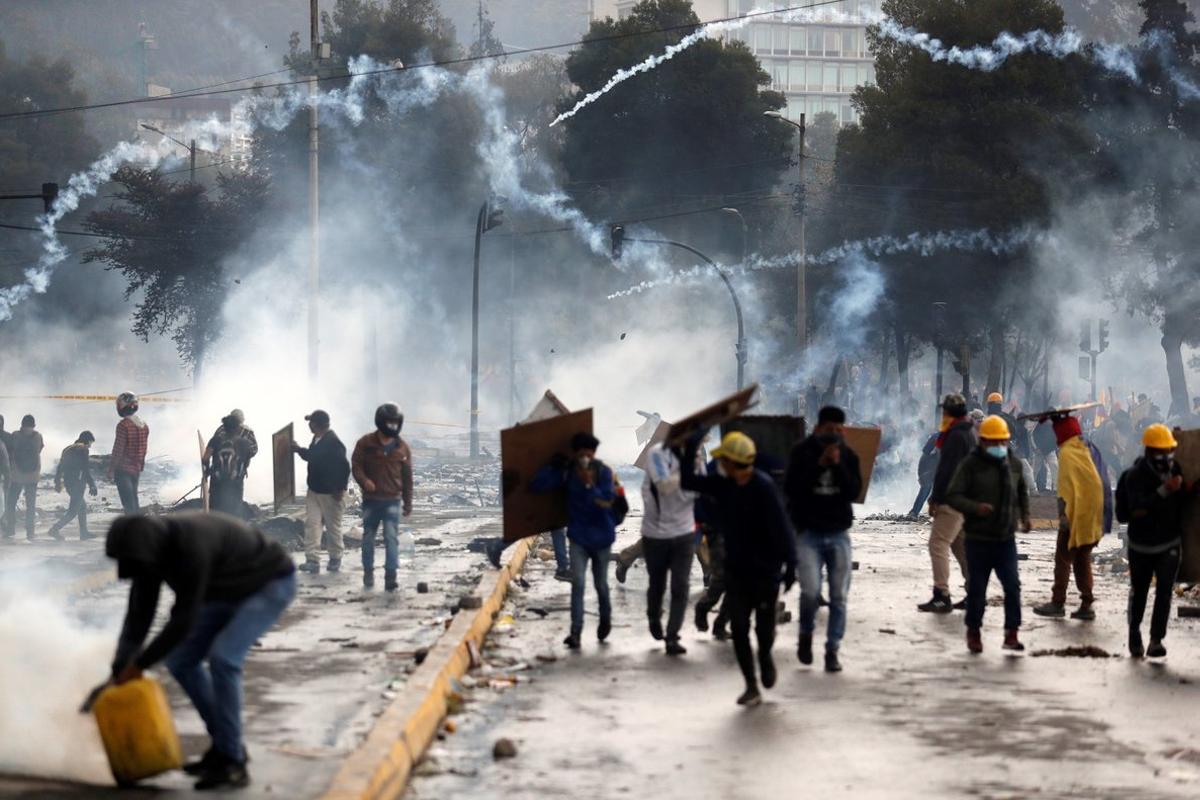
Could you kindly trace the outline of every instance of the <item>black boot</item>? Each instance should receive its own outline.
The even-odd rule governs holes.
[[[708,608],[702,600],[695,605],[695,625],[698,631],[703,632],[707,632],[709,628],[708,617]]]
[[[384,587],[386,592],[394,592],[398,589],[397,574],[395,570],[385,570],[385,583]]]
[[[250,781],[245,763],[232,760],[218,752],[215,756],[216,762],[200,773],[199,780],[193,785],[197,791],[244,788],[249,785]]]
[[[944,614],[953,612],[953,604],[950,595],[935,588],[931,600],[925,603],[919,604],[917,607],[920,612]]]
[[[798,658],[801,663],[805,665],[811,665],[813,661],[812,643],[813,637],[812,633],[806,633],[802,632],[799,639],[798,654]]]

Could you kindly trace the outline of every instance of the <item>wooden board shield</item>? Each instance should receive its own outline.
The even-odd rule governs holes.
[[[570,440],[576,433],[593,431],[593,409],[586,410],[523,424],[501,431],[501,448],[502,470],[501,479],[504,540],[510,542],[566,526],[568,520],[566,492],[534,493],[529,490],[529,483],[535,473],[558,453],[570,456]]]
[[[721,426],[722,436],[729,432],[736,431],[746,434],[755,442],[757,454],[756,467],[767,472],[781,485],[789,462],[792,448],[806,436],[806,422],[803,417],[779,415],[744,415],[728,421]]]
[[[295,479],[295,456],[292,450],[294,439],[293,424],[290,423],[272,436],[274,491],[274,508],[277,513],[283,505],[293,502],[296,496]]]
[[[1176,581],[1187,583],[1200,582],[1200,498],[1195,494],[1190,492],[1185,495],[1182,512],[1183,549],[1180,570]],[[1200,479],[1200,430],[1175,430],[1174,435],[1178,443],[1175,457],[1183,473],[1186,485],[1190,486]]]
[[[844,438],[848,447],[855,452],[859,459],[862,482],[862,489],[855,503],[860,504],[864,503],[867,495],[875,462],[880,446],[882,431],[878,428],[844,427]]]
[[[673,424],[668,433],[665,441],[669,447],[684,447],[691,437],[700,432],[705,432],[726,422],[740,415],[755,404],[754,395],[758,389],[757,383],[746,388]]]

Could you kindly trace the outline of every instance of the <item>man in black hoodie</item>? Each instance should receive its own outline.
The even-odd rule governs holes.
[[[712,453],[718,464],[718,475],[698,475],[695,470],[700,439],[693,440],[681,460],[681,484],[684,490],[701,493],[713,498],[712,511],[725,543],[726,599],[735,653],[746,683],[746,691],[737,699],[739,705],[754,706],[762,703],[755,671],[754,652],[750,642],[750,620],[753,615],[759,648],[758,657],[763,688],[772,688],[778,675],[770,653],[775,637],[776,607],[781,581],[785,592],[795,583],[796,569],[795,538],[773,479],[766,473],[755,468],[756,446],[750,438],[741,432],[730,432],[725,435],[719,448]]]
[[[1122,474],[1118,483],[1117,509],[1121,520],[1128,523],[1128,557],[1131,586],[1128,605],[1129,651],[1133,658],[1166,656],[1166,650],[1161,641],[1165,638],[1175,581],[1180,567],[1182,540],[1181,509],[1184,497],[1182,471],[1173,456],[1177,443],[1171,430],[1161,424],[1151,424],[1143,433],[1144,455]],[[1143,645],[1141,626],[1152,579],[1157,583],[1150,629],[1150,644],[1147,650]]]
[[[858,457],[845,443],[843,436],[845,413],[840,407],[828,406],[819,410],[818,423],[811,435],[793,449],[785,481],[785,494],[797,536],[800,592],[800,634],[798,654],[800,662],[807,665],[813,662],[812,641],[820,595],[822,566],[828,577],[830,610],[826,637],[825,668],[827,672],[841,672],[838,650],[845,631],[847,602],[852,568],[850,530],[854,517],[852,507],[862,488]]]
[[[330,572],[339,572],[343,553],[342,523],[345,494],[350,473],[350,464],[347,458],[345,446],[330,428],[330,417],[326,411],[316,410],[305,418],[314,437],[308,449],[293,444],[293,451],[308,463],[305,532],[305,547],[306,561],[300,570],[313,574],[320,573],[320,554],[323,526],[328,535],[329,559],[327,567]]]
[[[112,667],[113,683],[120,684],[139,677],[142,671],[164,659],[205,723],[213,744],[200,760],[183,767],[187,773],[199,776],[196,789],[243,787],[249,783],[241,725],[242,667],[249,649],[277,620],[295,596],[294,564],[284,549],[241,521],[220,513],[192,513],[166,517],[124,516],[114,520],[106,539],[106,554],[117,561],[118,578],[132,580],[128,607]],[[171,588],[176,598],[166,625],[150,643],[143,646],[155,616],[162,584]]]
[[[69,507],[63,516],[50,527],[49,535],[56,540],[62,540],[61,530],[73,519],[78,519],[80,539],[85,540],[95,538],[88,530],[86,501],[84,493],[86,488],[94,498],[98,494],[96,485],[90,471],[89,451],[96,438],[91,432],[84,430],[74,443],[63,450],[55,476],[55,490],[62,491],[65,487],[70,500]]]
[[[949,590],[950,570],[949,557],[953,552],[965,580],[968,574],[963,534],[964,516],[946,503],[946,494],[952,478],[962,460],[976,448],[977,440],[973,422],[969,417],[966,400],[959,394],[948,394],[942,403],[943,415],[940,436],[937,443],[939,458],[929,505],[932,524],[929,545],[933,577],[933,595],[930,601],[918,605],[918,610],[923,612],[944,613],[965,608],[965,599],[957,605],[953,603]]]

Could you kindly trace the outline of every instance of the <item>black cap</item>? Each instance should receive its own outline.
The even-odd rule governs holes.
[[[321,427],[328,427],[330,424],[330,416],[326,411],[318,409],[305,416],[305,421],[310,421]]]

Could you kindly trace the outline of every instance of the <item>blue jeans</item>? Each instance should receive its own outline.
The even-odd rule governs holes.
[[[560,528],[551,532],[551,536],[557,572],[570,572],[570,562],[568,552],[566,529]]]
[[[1021,624],[1021,604],[1016,537],[1003,541],[981,541],[966,539],[965,544],[968,569],[966,617],[965,621],[967,628],[980,628],[984,617],[987,589],[990,575],[994,571],[1004,590],[1004,630],[1018,630]]]
[[[238,602],[210,602],[204,604],[186,638],[166,657],[165,664],[186,693],[204,722],[216,751],[235,761],[245,762],[241,723],[242,689],[242,667],[250,648],[277,620],[295,596],[296,581],[293,573],[272,580],[257,592]]]
[[[798,565],[798,580],[800,584],[800,632],[810,634],[814,631],[821,587],[821,571],[824,566],[829,585],[829,616],[826,638],[826,651],[836,651],[845,634],[848,592],[850,588],[852,567],[850,531],[825,532],[806,530],[797,537]]]
[[[385,572],[395,573],[398,567],[398,529],[400,518],[400,500],[363,500],[363,517],[364,533],[362,541],[362,564],[365,573],[372,573],[374,565],[374,553],[376,533],[382,523],[385,549]]]
[[[590,550],[571,540],[570,544],[571,596],[571,632],[577,635],[582,632],[584,620],[584,599],[589,559],[592,567],[593,579],[598,599],[600,621],[611,621],[611,607],[608,582],[608,567],[611,554],[611,547],[594,550]]]

